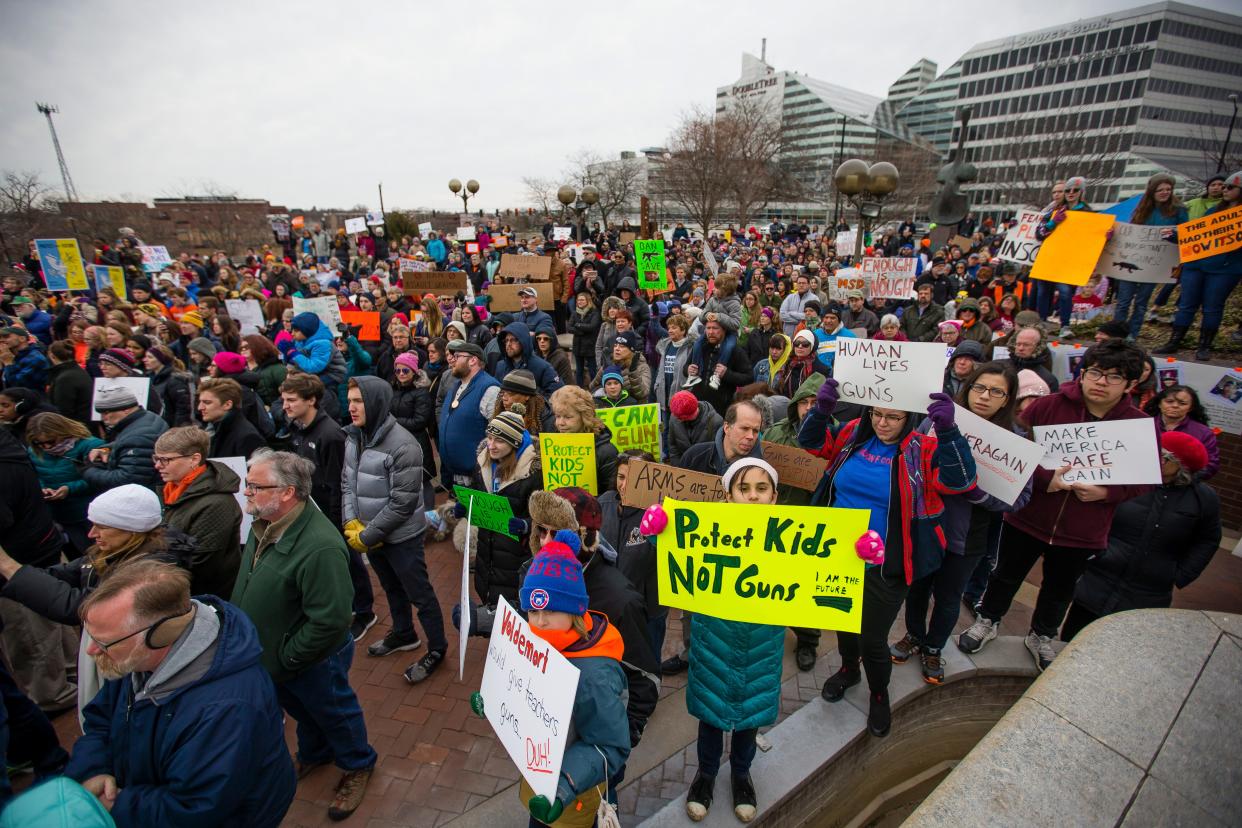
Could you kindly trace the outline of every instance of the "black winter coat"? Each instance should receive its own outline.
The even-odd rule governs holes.
[[[193,398],[190,375],[185,372],[177,372],[170,366],[166,366],[151,378],[151,391],[158,399],[161,405],[161,415],[170,428],[196,424],[193,418]]]
[[[296,422],[290,422],[288,442],[291,450],[298,455],[314,463],[316,472],[312,480],[311,497],[320,510],[338,527],[342,525],[341,510],[342,473],[346,438],[342,427],[324,411],[319,410],[309,426],[304,428]]]
[[[424,480],[433,480],[437,475],[431,447],[431,429],[437,428],[434,415],[434,401],[429,392],[429,383],[424,373],[420,370],[410,385],[395,385],[390,410],[396,421],[416,438],[422,450]],[[433,504],[426,504],[426,508],[431,508]]]
[[[1203,572],[1219,546],[1222,537],[1218,496],[1213,490],[1200,481],[1184,486],[1162,486],[1120,504],[1115,512],[1106,549],[1090,559],[1085,573],[1077,585],[1074,601],[1099,616],[1133,609],[1166,608],[1171,605],[1173,587],[1185,588]]]
[[[501,595],[512,605],[518,605],[519,573],[532,556],[526,534],[515,538],[485,529],[479,529],[475,567],[475,588],[480,601],[493,608]],[[520,457],[514,478],[501,486],[495,493],[504,496],[509,502],[514,516],[530,522],[529,501],[532,492],[542,488],[542,473],[537,454],[532,445]],[[490,467],[485,475],[477,465],[469,488],[492,493]],[[480,457],[486,458],[486,448],[479,452]]]
[[[91,404],[93,392],[93,381],[90,375],[71,360],[51,367],[48,373],[49,390],[48,395],[49,401],[65,416],[88,425],[91,423]]]
[[[595,353],[595,345],[602,322],[600,311],[592,306],[586,313],[580,313],[575,309],[569,313],[568,330],[573,336],[573,342],[572,347],[574,356],[579,359],[593,357]]]
[[[723,417],[714,409],[706,405],[700,405],[698,414],[694,420],[688,423],[672,416],[668,419],[668,464],[679,465],[682,457],[691,447],[697,444],[712,441],[723,423]]]
[[[718,388],[713,389],[706,376],[690,390],[703,403],[713,408],[723,416],[736,395],[737,388],[750,384],[753,380],[753,368],[743,348],[734,346],[729,362],[725,365],[725,372]],[[703,364],[714,367],[719,360],[720,346],[714,346],[703,339]]]
[[[238,411],[230,411],[224,418],[216,423],[211,439],[209,454],[209,458],[232,457],[238,456],[248,458],[252,453],[265,445],[264,439],[244,415]]]
[[[597,468],[597,477],[598,491],[602,493],[615,489],[616,481],[616,475],[619,453],[616,447],[611,441],[612,436],[610,430],[605,425],[600,432],[595,435],[595,452]]]
[[[24,448],[7,428],[0,428],[0,505],[0,544],[17,562],[39,566],[48,566],[58,561],[62,544],[60,533],[55,524],[49,504],[42,496],[42,487],[33,464]]]

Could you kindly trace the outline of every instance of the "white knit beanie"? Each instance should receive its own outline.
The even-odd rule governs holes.
[[[103,492],[88,505],[88,519],[94,524],[132,532],[148,533],[160,524],[162,516],[160,499],[152,490],[137,484],[128,484]]]
[[[726,492],[730,491],[732,479],[745,469],[751,467],[757,467],[766,472],[774,485],[779,485],[779,476],[775,468],[761,458],[747,456],[738,459],[728,467],[723,476],[722,481]]]

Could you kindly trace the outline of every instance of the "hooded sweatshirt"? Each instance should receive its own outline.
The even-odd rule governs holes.
[[[500,358],[492,375],[498,380],[503,379],[510,371],[523,368],[531,371],[541,394],[546,398],[562,385],[558,374],[549,363],[535,353],[533,338],[529,327],[523,322],[515,321],[504,327],[497,338],[500,345]],[[507,337],[514,337],[521,346],[521,353],[516,359],[510,358],[505,351]]]

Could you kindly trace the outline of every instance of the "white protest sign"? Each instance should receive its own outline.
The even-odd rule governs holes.
[[[859,272],[868,279],[869,284],[868,291],[871,298],[909,299],[915,297],[914,284],[918,260],[914,258],[902,258],[898,257],[878,258],[862,258],[858,266]]]
[[[1179,252],[1178,245],[1162,238],[1161,233],[1174,228],[1167,227],[1136,225],[1118,221],[1112,227],[1113,235],[1106,244],[1095,269],[1095,273],[1115,280],[1163,284],[1173,282],[1172,271],[1179,263]]]
[[[221,457],[211,458],[212,461],[221,463],[229,468],[238,475],[240,482],[235,497],[242,512],[242,519],[240,527],[240,543],[244,546],[247,540],[253,520],[253,516],[246,512],[246,502],[244,491],[247,469],[247,461],[245,457],[239,456]]]
[[[367,226],[365,217],[350,218],[345,220],[345,229],[348,234],[357,234],[366,233]]]
[[[572,233],[572,228],[568,226],[554,226],[552,233],[552,241],[570,241]]]
[[[91,419],[98,422],[102,419],[95,405],[100,393],[103,389],[116,387],[125,388],[131,391],[142,409],[146,410],[149,392],[150,377],[126,377],[110,378],[100,377],[94,379],[94,385],[92,399]]]
[[[459,241],[472,241],[476,239],[476,232],[474,226],[462,226],[457,229],[456,238]]]
[[[930,394],[943,390],[944,372],[949,358],[942,343],[894,342],[838,337],[833,373],[839,384],[840,399],[866,406],[875,406],[922,413],[926,413]]]
[[[955,421],[959,430],[969,444],[976,464],[977,485],[985,492],[1012,506],[1045,454],[1042,446],[994,424],[963,407],[955,405]]]
[[[470,543],[473,532],[469,529],[472,525],[472,512],[474,497],[469,502],[462,564],[459,606],[460,610],[459,633],[459,681],[464,680],[464,668],[470,632],[470,624],[472,600],[470,593],[469,579],[470,565]]]
[[[418,233],[421,239],[427,239],[430,233],[435,231],[431,222],[423,222],[418,225]]]
[[[1009,347],[997,345],[993,347],[993,352],[992,359],[995,361],[1002,361],[1010,359],[1010,352]]]
[[[1007,231],[996,256],[1002,260],[1024,265],[1032,265],[1042,244],[1035,236],[1035,230],[1039,223],[1041,213],[1036,210],[1021,210],[1017,216],[1017,223]]]
[[[237,299],[226,299],[225,304],[229,317],[238,323],[241,335],[261,333],[264,326],[262,308],[258,300],[252,299],[241,300]]]
[[[383,211],[368,211],[366,214],[366,224],[372,226],[383,225],[385,222]]]
[[[716,256],[710,245],[705,240],[702,245],[702,256],[706,269],[710,271],[713,278],[719,275],[719,265],[717,261]]]
[[[1102,485],[1158,484],[1162,481],[1155,426],[1152,419],[1145,417],[1138,419],[1104,421],[1033,427],[1034,439],[1046,450],[1041,466],[1054,471],[1068,464],[1071,468],[1062,478],[1068,483],[1079,482]]]
[[[1050,344],[1049,349],[1052,354],[1052,366],[1051,370],[1054,376],[1061,383],[1071,382],[1077,379],[1083,355],[1087,346]]]
[[[830,300],[841,303],[845,303],[850,292],[854,290],[862,290],[866,296],[868,289],[868,281],[858,268],[841,268],[822,279],[821,286],[827,291]]]
[[[171,263],[171,258],[165,246],[140,246],[139,249],[142,253],[144,270],[150,272],[157,272],[163,269],[166,265]]]
[[[1242,434],[1242,371],[1216,366],[1190,362],[1176,362],[1180,382],[1195,389],[1202,405],[1206,410],[1211,426],[1233,434]],[[1157,363],[1158,377],[1169,367],[1169,363]]]
[[[500,596],[488,648],[480,691],[483,698],[485,715],[503,745],[534,792],[551,800],[555,797],[579,679],[579,670],[549,643],[532,633],[529,624]]]
[[[320,318],[321,322],[328,327],[334,337],[340,336],[337,326],[343,323],[335,296],[306,298],[294,296],[292,300],[295,315],[305,312],[313,313]]]
[[[838,256],[846,256],[853,255],[857,241],[857,231],[855,230],[837,232],[835,243]]]

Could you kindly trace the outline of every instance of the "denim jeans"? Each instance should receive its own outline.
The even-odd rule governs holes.
[[[1031,630],[1040,635],[1055,637],[1070,605],[1077,582],[1086,568],[1088,559],[1099,550],[1050,545],[1012,526],[1007,526],[995,569],[981,603],[980,616],[993,621],[1000,621],[1008,611],[1013,599],[1036,561],[1043,557],[1043,576],[1031,622]]]
[[[661,655],[666,634],[667,614],[667,609],[661,615],[648,618],[648,634],[652,649],[658,661],[662,659]]]
[[[1052,302],[1054,294],[1057,298],[1057,309],[1063,327],[1069,327],[1072,316],[1072,303],[1074,287],[1070,285],[1037,280],[1037,289],[1036,310],[1040,315],[1041,321],[1046,320],[1052,312]]]
[[[711,777],[717,776],[723,754],[724,731],[700,720],[698,727],[697,751],[700,774]],[[731,775],[740,776],[748,773],[755,756],[757,747],[756,740],[757,728],[733,731],[730,750]]]
[[[937,571],[916,581],[910,586],[905,603],[906,632],[916,641],[930,648],[938,650],[944,647],[959,617],[961,599],[965,588],[979,561],[987,556],[980,554],[967,556],[948,553]],[[934,596],[930,624],[927,619],[929,600]]]
[[[44,713],[19,688],[4,664],[0,662],[0,745],[0,754],[7,756],[9,765],[16,765],[28,761],[32,762],[36,780],[60,773],[68,760],[68,754],[59,744],[56,732]],[[7,774],[0,774],[0,808],[13,795]]]
[[[366,726],[360,704],[349,682],[349,671],[354,652],[354,641],[347,635],[338,651],[294,678],[276,684],[277,698],[281,706],[297,723],[297,756],[305,765],[333,761],[342,771],[354,771],[374,767],[378,756],[368,742]]]
[[[1161,308],[1167,303],[1175,287],[1177,287],[1177,282],[1170,282],[1162,285],[1152,302],[1152,306],[1156,308]]]
[[[1114,320],[1129,324],[1129,337],[1136,339],[1144,322],[1148,303],[1155,287],[1154,283],[1146,283],[1117,280],[1116,307],[1114,314]]]
[[[374,595],[367,566],[358,552],[349,547],[349,574],[354,590],[352,610],[355,615],[372,613],[373,607]]]
[[[372,567],[386,595],[392,620],[392,631],[403,637],[414,637],[412,606],[417,607],[419,619],[426,637],[428,651],[446,652],[448,647],[441,608],[428,575],[424,553],[424,535],[419,536],[394,544],[385,543],[368,554]]]
[[[1202,328],[1214,331],[1220,327],[1225,302],[1242,277],[1242,273],[1208,273],[1196,267],[1192,263],[1183,267],[1180,280],[1181,291],[1179,297],[1177,310],[1173,323],[1174,327],[1189,328],[1200,305],[1203,311]]]

